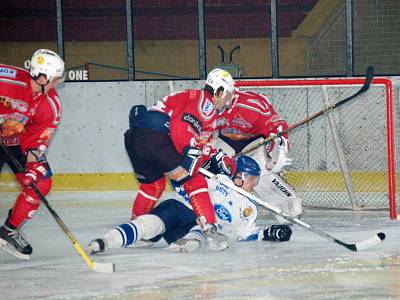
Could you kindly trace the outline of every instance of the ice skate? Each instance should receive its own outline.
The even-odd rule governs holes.
[[[94,255],[98,254],[103,253],[108,250],[107,241],[104,239],[100,238],[92,240],[89,244],[88,249],[87,249],[90,255]]]
[[[199,240],[182,238],[173,243],[172,243],[167,247],[165,249],[171,252],[184,253],[188,253],[193,252],[197,250],[201,247],[201,244]]]
[[[30,244],[26,240],[21,230],[17,229],[13,226],[7,222],[0,228],[0,248],[6,251],[16,257],[20,259],[29,260],[30,256],[32,253],[32,248]]]
[[[210,250],[211,251],[222,251],[228,248],[229,245],[227,236],[217,231],[217,229],[214,225],[212,228],[204,232],[205,241],[206,249]]]

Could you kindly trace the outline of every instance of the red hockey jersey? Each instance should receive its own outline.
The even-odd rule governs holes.
[[[182,154],[184,147],[188,146],[202,148],[203,145],[210,141],[212,135],[216,128],[216,122],[217,114],[212,100],[212,96],[209,92],[202,90],[188,90],[180,92],[173,93],[161,99],[153,106],[148,109],[158,111],[168,114],[170,117],[170,135],[175,147],[178,152]]]
[[[24,125],[24,131],[19,135],[12,137],[3,137],[2,140],[5,145],[10,146],[20,145],[23,152],[32,148],[44,151],[47,149],[50,140],[59,123],[61,115],[61,104],[56,91],[52,88],[47,94],[37,93],[34,94],[31,87],[29,74],[26,70],[11,66],[0,64],[0,124],[9,119],[17,121]]]
[[[259,94],[252,92],[237,92],[236,94],[238,97],[230,110],[226,110],[221,116],[219,116],[217,124],[221,134],[233,140],[246,140],[257,136],[261,136],[267,138],[271,133],[275,134],[280,131],[285,130],[288,126],[287,122],[280,116],[277,113],[265,95]],[[287,134],[282,135],[287,139]]]

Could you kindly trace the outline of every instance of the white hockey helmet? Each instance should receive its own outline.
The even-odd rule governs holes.
[[[216,102],[215,105],[217,111],[220,115],[225,109],[228,109],[232,104],[234,99],[235,87],[235,82],[232,77],[230,73],[222,69],[216,68],[211,71],[208,75],[206,79],[206,89],[210,91],[213,95]]]
[[[235,82],[232,77],[230,73],[224,70],[218,68],[214,68],[208,75],[205,84],[209,86],[214,90],[214,95],[218,90],[222,90],[225,94],[227,92],[234,93],[235,91]]]
[[[65,74],[65,66],[64,62],[60,56],[56,53],[50,50],[44,49],[39,49],[33,54],[30,63],[30,75],[34,80],[42,74],[47,76],[48,82],[56,78],[63,78]]]

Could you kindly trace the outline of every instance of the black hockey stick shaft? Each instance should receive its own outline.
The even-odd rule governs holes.
[[[280,136],[311,121],[324,114],[348,102],[368,90],[373,79],[374,75],[374,70],[372,66],[368,66],[366,73],[366,77],[363,85],[356,93],[329,106],[324,107],[322,110],[296,123],[291,125],[286,129],[280,132],[273,136],[268,137],[262,142],[253,146],[246,150],[236,154],[235,157],[244,154],[248,153],[261,146],[266,144],[275,138]]]
[[[284,218],[285,219],[291,222],[299,225],[327,239],[348,249],[352,251],[358,251],[367,249],[378,244],[385,239],[385,234],[381,232],[375,235],[371,238],[367,240],[360,243],[350,244],[344,242],[315,227],[314,227],[298,218],[292,217],[284,212],[280,209],[272,206],[266,202],[237,186],[231,181],[226,180],[226,177],[221,177],[212,173],[208,171],[203,168],[200,168],[200,173],[210,178],[216,179],[218,181],[242,195],[246,197],[254,203],[260,205],[264,207],[269,211]]]
[[[64,232],[72,243],[75,249],[85,262],[88,266],[88,267],[97,272],[108,273],[114,272],[114,264],[100,264],[93,261],[86,252],[78,241],[70,231],[62,220],[36,185],[37,184],[33,183],[29,186],[36,194],[49,211]],[[0,141],[0,145],[3,150],[14,165],[18,171],[20,173],[24,172],[24,168],[19,161],[7,147]]]

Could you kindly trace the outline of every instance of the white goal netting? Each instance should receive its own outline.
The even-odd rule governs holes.
[[[389,208],[394,194],[393,186],[397,187],[397,198],[399,198],[399,179],[392,180],[400,168],[399,158],[396,162],[394,151],[400,152],[399,141],[395,139],[399,125],[399,117],[398,108],[390,108],[390,104],[397,103],[388,101],[387,86],[380,84],[372,84],[369,90],[347,103],[289,132],[291,147],[290,156],[295,159],[293,165],[287,170],[285,177],[303,199],[304,206],[313,208],[360,209],[374,209]],[[357,92],[362,84],[352,84],[350,80],[343,79],[343,82],[332,85],[328,81],[319,80],[319,85],[309,85],[310,80],[279,80],[283,85],[276,85],[277,81],[270,80],[260,81],[241,81],[239,85],[241,90],[250,90],[268,95],[276,110],[292,125],[321,110],[328,104],[333,104]],[[388,169],[389,165],[395,166],[391,175]],[[388,116],[393,117],[393,124],[388,123]]]

